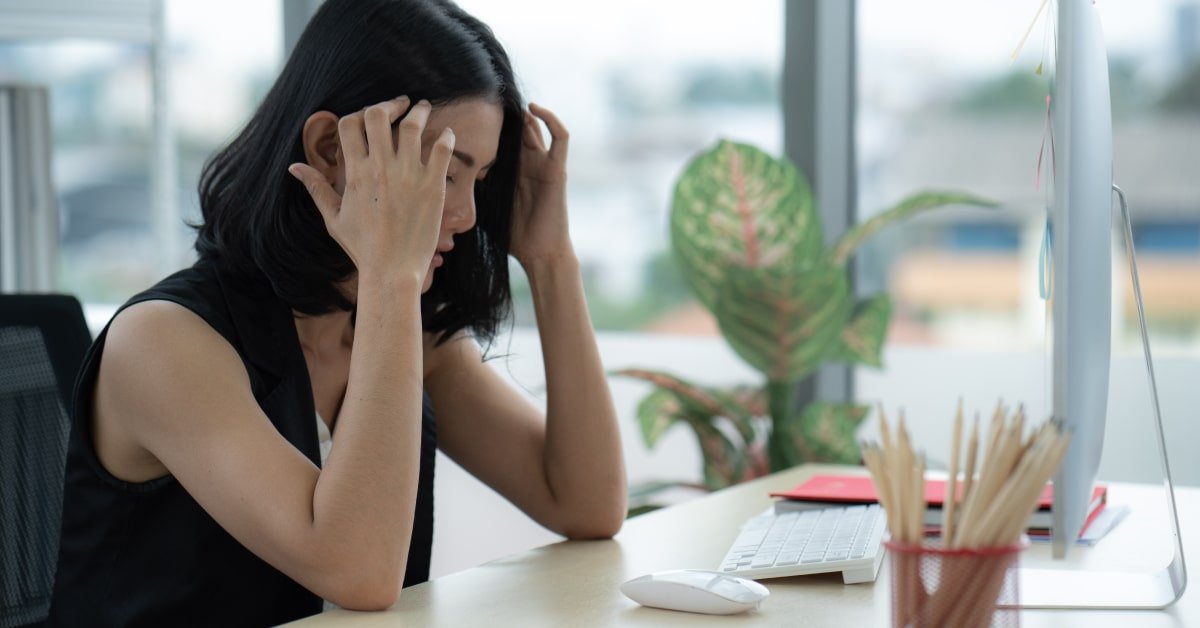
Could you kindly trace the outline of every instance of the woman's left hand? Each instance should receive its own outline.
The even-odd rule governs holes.
[[[566,128],[553,112],[531,102],[525,114],[516,198],[515,202],[510,253],[528,270],[531,264],[556,260],[575,255],[569,236],[566,202],[566,163],[569,136]],[[547,148],[538,119],[544,121],[550,132],[551,142]]]

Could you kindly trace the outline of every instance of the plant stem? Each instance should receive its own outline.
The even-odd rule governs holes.
[[[796,380],[770,380],[767,384],[768,405],[772,426],[768,444],[768,455],[770,470],[773,472],[789,468],[802,462],[794,445],[790,442],[791,436],[788,429],[796,413]]]

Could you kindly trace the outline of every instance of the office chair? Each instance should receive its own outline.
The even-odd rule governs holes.
[[[60,532],[64,469],[70,424],[69,411],[75,378],[92,340],[80,304],[74,297],[59,295],[20,295],[0,294],[0,628],[41,624],[47,616],[54,581]]]

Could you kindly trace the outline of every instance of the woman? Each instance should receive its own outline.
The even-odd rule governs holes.
[[[276,624],[320,611],[324,600],[351,609],[383,609],[396,602],[402,587],[426,580],[431,540],[433,449],[435,445],[547,528],[571,538],[611,538],[624,520],[625,482],[615,417],[585,306],[579,269],[568,235],[565,196],[567,130],[548,109],[523,105],[506,54],[486,26],[445,0],[327,0],[306,29],[275,85],[241,134],[207,164],[200,183],[199,262],[130,300],[97,339],[80,374],[69,450],[59,563],[51,625]],[[473,337],[489,339],[510,305],[506,259],[511,252],[530,277],[545,359],[548,401],[545,416],[485,366]],[[542,138],[539,120],[551,130],[549,145]]]

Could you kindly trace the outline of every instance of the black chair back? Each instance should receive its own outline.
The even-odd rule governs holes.
[[[46,619],[53,587],[60,533],[64,469],[70,424],[69,411],[75,379],[92,339],[79,301],[65,295],[18,295],[0,294],[0,628],[41,624]]]

